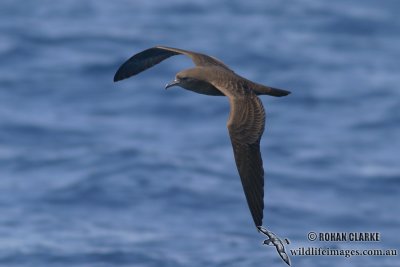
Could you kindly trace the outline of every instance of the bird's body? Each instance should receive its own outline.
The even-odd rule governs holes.
[[[178,73],[174,81],[166,86],[166,88],[177,85],[191,91],[201,94],[216,96],[227,96],[230,103],[230,113],[227,125],[232,145],[237,168],[241,179],[245,194],[256,227],[262,227],[264,200],[264,172],[260,149],[260,141],[265,125],[265,112],[261,101],[257,95],[287,96],[290,92],[285,90],[265,86],[246,79],[238,75],[218,59],[199,53],[179,49],[159,46],[145,50],[133,56],[124,63],[115,74],[114,81],[118,81],[137,74],[151,67],[172,56],[182,54],[190,57],[196,66]]]

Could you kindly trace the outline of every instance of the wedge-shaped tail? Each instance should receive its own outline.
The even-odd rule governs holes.
[[[272,95],[270,96],[280,97],[289,95],[291,92],[286,90],[280,89],[262,85],[260,84],[255,84],[252,89],[257,95]]]

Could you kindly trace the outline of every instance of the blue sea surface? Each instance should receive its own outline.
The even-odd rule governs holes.
[[[304,0],[294,1],[234,0],[98,1],[27,1],[1,0],[0,5],[0,266],[168,266],[286,266],[273,247],[262,246],[263,237],[254,227],[238,175],[226,126],[230,106],[226,98],[200,95],[177,88],[163,89],[179,70],[192,66],[192,62],[183,56],[173,57],[129,80],[113,83],[113,76],[120,64],[137,52],[156,45],[164,45],[202,52],[219,58],[242,76],[260,83],[293,91],[285,98],[261,97],[267,113],[266,129],[261,144],[265,173],[264,225],[279,236],[291,240],[286,247],[293,266],[334,266],[391,267],[400,266],[400,256],[291,256],[290,249],[314,247],[351,249],[400,249],[400,22],[399,18],[400,2],[395,0],[331,1]],[[323,242],[307,240],[307,233],[312,232],[380,232],[381,242]]]

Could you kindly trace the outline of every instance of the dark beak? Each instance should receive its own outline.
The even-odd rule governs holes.
[[[177,79],[175,79],[175,80],[167,84],[166,83],[165,89],[167,89],[174,86],[178,86],[180,83],[181,82]]]

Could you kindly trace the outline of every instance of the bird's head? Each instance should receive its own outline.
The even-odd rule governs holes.
[[[191,90],[195,89],[196,88],[205,82],[206,82],[204,75],[204,74],[201,69],[197,68],[194,68],[190,69],[184,70],[176,74],[176,76],[174,80],[166,85],[164,89],[167,89],[174,86],[179,86],[186,89]]]

